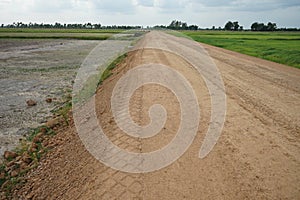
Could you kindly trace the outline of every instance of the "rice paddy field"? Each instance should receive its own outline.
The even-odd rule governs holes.
[[[300,68],[300,32],[255,32],[245,31],[241,32],[219,31],[183,31],[184,34],[199,42],[201,42],[212,45],[224,48],[230,50],[257,57],[283,64],[298,68]]]
[[[182,31],[183,34],[190,37],[196,41],[201,42],[234,51],[272,61],[298,68],[300,68],[300,32],[256,32],[244,31],[240,32],[224,31]],[[17,39],[69,39],[92,40],[106,40],[114,34],[123,32],[125,30],[103,29],[98,30],[94,29],[39,29],[17,28],[19,29],[11,28],[0,28],[0,39],[10,39],[8,38]]]
[[[0,31],[0,38],[8,38],[29,39],[71,39],[92,40],[104,40],[117,33],[123,32],[125,30],[120,30],[108,29],[106,30],[102,29],[98,30],[92,29],[40,29],[20,28],[1,28]]]

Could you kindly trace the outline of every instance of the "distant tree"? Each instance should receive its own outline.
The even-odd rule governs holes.
[[[180,28],[182,24],[182,22],[180,21],[176,21],[175,24],[175,29],[180,29]]]
[[[188,28],[188,30],[198,30],[198,26],[196,25],[190,25]]]
[[[168,28],[164,25],[157,25],[155,26],[154,27],[154,28],[159,29],[164,29]],[[146,27],[149,29],[151,27]]]
[[[95,24],[92,26],[96,29],[101,29],[101,24],[99,23],[100,24]]]
[[[186,22],[183,22],[181,25],[181,29],[186,30],[187,30],[188,26]]]
[[[175,26],[176,20],[174,20],[170,23],[169,27],[174,28],[175,28]]]
[[[239,29],[241,31],[243,31],[243,26],[240,26]]]
[[[267,30],[270,31],[275,31],[277,27],[276,23],[268,22],[267,26]]]
[[[91,23],[90,22],[85,24],[85,28],[90,29],[94,28],[93,27]]]
[[[237,22],[233,22],[233,27],[234,31],[237,31],[239,27],[239,23],[236,21]]]
[[[63,28],[63,24],[62,26],[61,24],[57,22],[54,24],[54,28]]]
[[[276,23],[268,22],[268,23],[266,26],[264,23],[260,23],[256,22],[251,25],[251,30],[254,31],[274,31],[278,28],[277,27]]]
[[[266,27],[264,24],[265,23],[259,23],[257,29],[257,31],[266,31],[267,28]]]
[[[288,28],[284,27],[286,28],[277,28],[276,31],[300,31],[299,27],[298,29],[296,28]]]
[[[176,21],[178,20],[173,20],[167,28],[177,30],[188,30],[189,28],[188,24],[186,22]]]
[[[233,30],[234,28],[234,24],[230,21],[228,21],[225,25],[224,29],[227,30]]]
[[[255,22],[251,25],[251,30],[254,31],[256,31],[258,26],[258,24],[259,23]]]
[[[212,26],[212,30],[215,30],[215,26]]]
[[[258,29],[258,22],[254,22],[251,26],[251,30],[253,31],[257,31]]]

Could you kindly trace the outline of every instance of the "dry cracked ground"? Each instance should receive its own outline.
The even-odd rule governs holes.
[[[203,79],[191,64],[175,54],[157,49],[145,48],[165,45],[171,48],[177,48],[176,43],[186,43],[185,38],[179,38],[159,32],[150,32],[137,43],[139,50],[133,51],[113,70],[113,75],[106,79],[96,92],[96,111],[99,123],[110,140],[116,145],[126,150],[139,153],[151,152],[161,148],[170,142],[177,132],[180,122],[180,108],[176,96],[167,88],[154,84],[145,85],[136,90],[130,100],[129,110],[133,121],[140,125],[147,125],[150,121],[147,110],[155,103],[163,105],[169,115],[162,130],[153,137],[145,139],[134,138],[125,134],[117,125],[112,114],[110,100],[114,87],[119,79],[129,70],[146,63],[157,63],[164,64],[179,71],[191,84],[198,99],[201,117],[197,134],[193,143],[181,157],[169,166],[154,172],[137,174],[127,173],[109,168],[94,158],[85,148],[78,136],[73,121],[66,127],[62,127],[58,134],[50,140],[57,145],[42,160],[38,167],[27,174],[26,183],[14,191],[14,199],[296,199],[300,199],[300,140],[300,71],[297,69],[203,44],[201,44],[212,58],[219,70],[224,82],[227,98],[226,118],[222,134],[212,151],[203,159],[198,159],[199,149],[203,141],[210,123],[210,114],[211,102],[209,92]]]

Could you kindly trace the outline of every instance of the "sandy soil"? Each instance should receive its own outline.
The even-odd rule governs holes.
[[[16,199],[22,199],[26,197],[34,199],[299,199],[300,195],[299,185],[300,181],[300,148],[299,144],[300,122],[300,70],[203,44],[199,44],[205,48],[213,59],[219,69],[225,83],[227,98],[227,114],[223,132],[212,152],[202,160],[198,158],[199,149],[202,143],[209,124],[211,103],[209,94],[203,80],[189,63],[174,54],[159,50],[145,49],[131,52],[121,65],[113,70],[113,75],[106,80],[98,90],[96,96],[97,115],[101,124],[111,141],[120,147],[135,152],[148,152],[160,148],[168,143],[174,136],[178,128],[180,111],[177,99],[168,89],[157,85],[147,85],[138,89],[131,98],[130,111],[133,120],[137,123],[143,125],[149,123],[148,110],[153,103],[163,104],[168,113],[168,118],[164,127],[158,135],[148,139],[137,139],[126,135],[116,126],[110,108],[110,98],[115,84],[127,71],[141,64],[152,62],[165,64],[181,72],[190,82],[194,89],[198,99],[201,112],[198,133],[193,143],[185,154],[169,166],[158,171],[144,174],[133,174],[117,171],[103,165],[89,154],[81,142],[72,123],[69,127],[65,127],[52,139],[56,146],[42,161],[39,167],[27,175],[27,183],[14,192]],[[172,36],[157,32],[150,32],[137,45],[141,47],[149,45],[175,45],[172,41],[180,41],[185,44],[185,38],[176,39]]]

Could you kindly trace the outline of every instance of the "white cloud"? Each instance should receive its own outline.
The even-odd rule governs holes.
[[[196,4],[200,4],[207,7],[227,7],[231,5],[234,1],[235,0],[190,0],[190,3]]]
[[[138,5],[146,7],[153,7],[154,5],[154,0],[137,0],[137,5]]]
[[[74,7],[74,2],[70,0],[64,0],[66,1],[58,0],[45,1],[43,0],[33,0],[32,4],[31,2],[32,7],[31,8],[33,11],[47,13],[54,13],[63,11],[73,9]]]
[[[187,3],[189,3],[189,1],[185,0],[176,0],[178,1],[170,0],[160,0],[156,2],[156,6],[160,8],[167,9],[182,9],[186,7]]]
[[[232,7],[232,9],[237,10],[246,11],[250,12],[251,11],[255,12],[260,11],[267,11],[277,9],[282,9],[291,7],[300,6],[300,1],[296,0],[287,1],[277,0],[263,0],[259,1],[247,0],[236,0],[231,3]]]
[[[93,0],[92,3],[93,7],[94,5],[96,9],[99,9],[103,11],[108,13],[112,13],[117,14],[115,13],[129,14],[133,14],[135,10],[135,6],[134,6],[132,1],[130,0]]]

